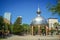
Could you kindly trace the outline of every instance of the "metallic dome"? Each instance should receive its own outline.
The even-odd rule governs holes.
[[[47,23],[47,21],[39,14],[41,13],[39,8],[38,7],[37,13],[37,17],[36,17],[32,20],[31,25],[46,25]]]
[[[46,25],[47,22],[46,21],[43,17],[39,16],[37,16],[37,17],[33,19],[31,24],[34,25]]]

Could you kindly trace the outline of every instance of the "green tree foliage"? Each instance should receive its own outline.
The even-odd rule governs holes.
[[[24,33],[26,33],[26,34],[30,32],[30,28],[28,24],[22,24],[22,25],[24,29]]]
[[[42,25],[41,27],[42,33],[45,33],[46,32],[46,28],[45,25]]]
[[[17,24],[15,25],[19,24],[19,26],[22,22],[22,18],[20,17],[18,17],[15,22],[14,25]]]
[[[13,33],[15,34],[19,34],[20,36],[23,32],[23,28],[22,25],[15,25],[13,28]]]
[[[10,29],[10,33],[13,33],[13,27],[14,27],[12,23],[9,28]]]
[[[60,17],[60,0],[57,0],[57,4],[55,5],[50,4],[52,3],[48,3],[48,9],[52,12],[53,16],[54,14],[58,14]]]
[[[52,25],[54,25],[54,27],[58,27],[59,25],[60,24],[56,22]]]
[[[14,34],[22,34],[23,30],[23,28],[21,24],[21,19],[22,18],[18,17],[15,22],[14,24],[13,31]]]
[[[4,34],[7,33],[7,36],[10,32],[10,24],[4,22],[3,28],[2,28],[4,32],[3,31]]]
[[[9,34],[10,30],[10,24],[4,22],[4,19],[1,15],[0,17],[0,33],[3,33],[0,35],[4,34],[4,36],[7,32],[7,36]]]
[[[0,17],[0,30],[1,30],[3,25],[4,25],[3,21],[3,17],[1,15]]]
[[[58,30],[56,30],[58,35],[60,31],[59,28],[59,23],[55,22],[57,23],[54,23],[54,27]]]

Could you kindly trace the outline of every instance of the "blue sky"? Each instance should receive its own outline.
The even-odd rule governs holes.
[[[56,0],[0,0],[0,16],[4,16],[5,11],[6,12],[10,12],[11,14],[11,22],[14,23],[17,17],[18,16],[22,16],[22,23],[25,23],[30,24],[33,18],[35,18],[37,16],[36,12],[38,8],[38,3],[39,5],[39,7],[41,11],[41,16],[43,16],[46,20],[51,17],[54,18],[58,18],[59,22],[60,20],[60,19],[58,15],[54,15],[53,17],[52,12],[49,11],[46,7],[48,2],[53,3],[51,4],[56,4]]]

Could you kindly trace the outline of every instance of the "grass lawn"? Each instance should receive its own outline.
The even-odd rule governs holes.
[[[0,40],[3,40],[5,38],[0,38]]]

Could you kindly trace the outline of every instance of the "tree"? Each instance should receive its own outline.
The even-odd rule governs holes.
[[[45,25],[42,25],[41,28],[43,36],[45,34],[46,36],[46,29]]]
[[[55,5],[50,4],[49,2],[48,7],[48,9],[54,14],[52,15],[57,14],[60,16],[60,0],[57,0],[57,4]],[[50,6],[50,7],[49,8],[49,6]]]
[[[28,24],[22,24],[22,25],[24,29],[24,33],[28,34],[26,33],[30,32],[30,28]]]
[[[0,17],[0,38],[2,35],[2,31],[4,23],[3,21],[3,17],[1,15]]]
[[[2,36],[9,34],[8,31],[10,31],[9,26],[10,28],[10,24],[4,22],[4,19],[1,15],[0,17],[0,31],[1,35],[4,35]]]
[[[15,25],[13,28],[13,33],[18,35],[22,35],[23,33],[23,29],[22,25]]]
[[[59,30],[58,29],[59,23],[55,22],[57,23],[54,23],[55,29],[56,27],[57,34],[59,34]]]
[[[53,24],[55,28],[59,26],[59,23],[56,22]]]
[[[19,26],[22,22],[22,18],[20,17],[18,17],[15,22],[14,25],[17,24],[19,24]]]
[[[13,33],[13,29],[14,25],[12,23],[9,28],[10,29],[10,33]]]
[[[0,16],[0,29],[1,31],[3,24],[4,26],[3,18],[4,17]]]
[[[18,17],[15,22],[14,25],[13,29],[13,33],[16,34],[22,35],[23,33],[23,26],[21,24],[21,19],[22,18]]]

